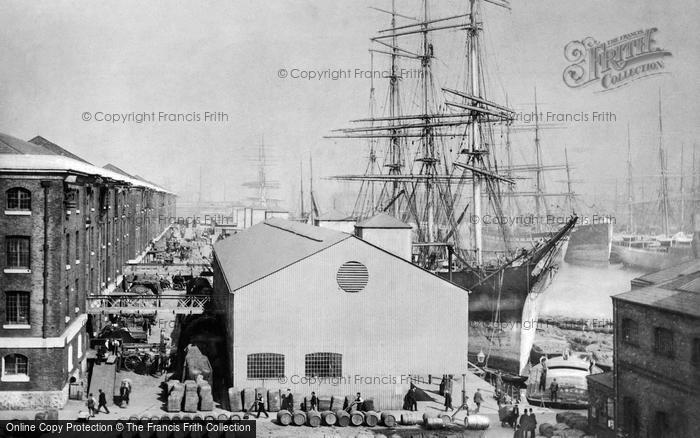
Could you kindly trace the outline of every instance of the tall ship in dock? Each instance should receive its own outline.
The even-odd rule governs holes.
[[[679,207],[675,212],[672,203],[672,199],[669,193],[669,175],[667,163],[668,159],[663,142],[663,128],[661,112],[661,100],[659,95],[659,129],[658,148],[660,172],[658,176],[659,182],[659,193],[658,200],[644,203],[646,210],[643,216],[647,219],[652,218],[653,222],[642,224],[635,222],[635,206],[641,204],[635,202],[631,159],[628,152],[627,186],[628,194],[627,204],[628,208],[628,231],[615,237],[612,248],[612,257],[627,266],[649,271],[663,270],[691,260],[695,258],[692,245],[693,241],[693,234],[683,232],[687,225],[685,210],[686,194],[684,190],[684,182],[681,164]],[[675,233],[671,231],[673,216],[677,217]],[[657,208],[658,214],[649,214],[649,209],[654,204]],[[643,234],[639,232],[640,227],[650,232]],[[628,150],[629,152],[629,132],[628,128]],[[697,191],[694,184],[693,192]]]
[[[548,286],[556,274],[563,243],[578,219],[573,215],[556,230],[527,245],[519,245],[508,226],[500,226],[495,234],[502,242],[501,249],[494,251],[484,245],[484,217],[505,217],[503,201],[517,180],[499,171],[496,127],[508,126],[514,119],[514,111],[489,99],[484,71],[486,64],[482,49],[484,22],[481,8],[509,8],[508,3],[500,0],[469,0],[466,10],[452,11],[435,18],[431,12],[444,4],[422,0],[414,17],[403,11],[397,13],[393,0],[390,9],[374,8],[388,15],[391,24],[371,39],[372,69],[375,56],[385,56],[390,71],[384,105],[378,109],[374,80],[370,88],[370,114],[352,122],[354,126],[334,131],[328,138],[363,139],[370,152],[365,173],[333,176],[338,181],[357,181],[359,188],[352,217],[360,221],[383,211],[411,225],[414,237],[413,262],[471,291],[469,303],[469,337],[470,359],[476,362],[477,353],[483,352],[489,365],[517,375],[526,376],[540,307]],[[406,95],[407,81],[400,75],[410,68],[420,71],[416,84],[410,83],[411,94]],[[460,56],[441,49],[460,46]]]

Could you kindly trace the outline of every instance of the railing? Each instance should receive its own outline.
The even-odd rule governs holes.
[[[106,294],[102,295],[92,295],[87,297],[87,313],[95,314],[122,313],[154,313],[159,310],[164,311],[170,311],[176,314],[195,314],[202,313],[206,304],[212,299],[209,295],[144,295],[122,294]]]

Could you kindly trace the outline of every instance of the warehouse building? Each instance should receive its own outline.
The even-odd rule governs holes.
[[[372,397],[380,409],[401,408],[404,395],[410,386],[410,376],[463,374],[467,367],[468,295],[466,291],[407,261],[406,249],[410,242],[399,242],[401,236],[411,239],[407,226],[393,219],[382,218],[365,224],[364,233],[393,247],[382,248],[353,235],[326,228],[271,218],[214,245],[214,299],[225,320],[232,386],[237,388],[260,387],[291,389],[299,394],[343,395],[361,392],[364,397]],[[387,236],[380,236],[382,223]]]
[[[173,194],[141,178],[130,175],[115,166],[97,167],[42,137],[37,137],[28,142],[0,133],[0,246],[0,319],[0,410],[62,407],[68,397],[69,383],[85,377],[88,340],[86,297],[113,289],[120,279],[122,266],[130,259],[138,257],[151,241],[167,227],[168,223],[162,219],[174,216],[175,199]]]
[[[646,275],[632,280],[632,290],[613,297],[615,329],[614,334],[614,355],[615,429],[620,429],[629,436],[670,437],[700,437],[700,419],[697,414],[700,403],[700,261],[695,260],[664,270]]]

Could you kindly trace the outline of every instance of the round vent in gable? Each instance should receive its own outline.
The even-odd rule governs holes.
[[[337,276],[337,282],[339,286],[343,291],[353,293],[361,291],[368,284],[368,271],[365,265],[356,261],[350,261],[345,263],[338,269]]]

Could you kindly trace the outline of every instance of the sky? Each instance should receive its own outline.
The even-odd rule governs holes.
[[[308,188],[309,156],[313,156],[314,188],[322,210],[350,208],[357,185],[326,180],[330,175],[363,172],[368,157],[365,142],[322,138],[334,129],[350,126],[349,120],[367,116],[370,84],[367,78],[315,79],[291,78],[292,71],[370,70],[369,38],[389,25],[388,16],[369,7],[391,8],[390,0],[150,1],[0,1],[0,131],[27,140],[39,134],[97,165],[111,163],[173,189],[184,200],[196,198],[201,180],[204,200],[243,200],[256,194],[241,184],[257,179],[256,158],[261,141],[265,143],[269,160],[268,179],[278,181],[280,188],[269,194],[291,210],[297,208],[301,168]],[[691,171],[690,153],[698,135],[700,43],[692,31],[700,20],[700,10],[693,2],[536,0],[525,2],[515,0],[510,11],[486,4],[483,8],[485,62],[488,98],[503,103],[506,99],[516,111],[532,112],[535,88],[540,110],[560,113],[613,112],[614,122],[574,122],[540,132],[545,163],[561,163],[567,148],[577,188],[588,204],[609,201],[624,190],[628,123],[630,127],[633,164],[637,175],[654,174],[658,168],[658,100],[661,92],[664,138],[672,173],[680,169],[682,144],[685,151],[684,172]],[[569,64],[563,54],[567,43],[589,37],[602,41],[653,27],[656,46],[672,53],[664,59],[664,74],[637,80],[622,88],[601,92],[598,84],[572,89],[563,82],[563,71]],[[444,31],[434,40],[436,77],[456,87],[459,83],[464,35],[458,31]],[[109,114],[155,113],[157,119],[160,112],[200,118],[192,121],[105,121]],[[431,3],[431,17],[465,13],[468,2],[461,0],[435,0]],[[522,131],[513,138],[515,157],[532,163],[533,131]],[[418,0],[396,0],[398,10],[413,17],[420,13]],[[378,106],[385,100],[387,82],[375,80]],[[416,81],[408,78],[402,83],[408,107]],[[205,112],[226,114],[224,120],[204,121]],[[386,58],[374,55],[374,69],[386,69]],[[656,190],[654,180],[644,182],[648,194]],[[562,185],[561,179],[551,177],[552,190]],[[406,47],[418,50],[415,40],[406,39]],[[287,77],[280,78],[280,69],[287,70]]]

